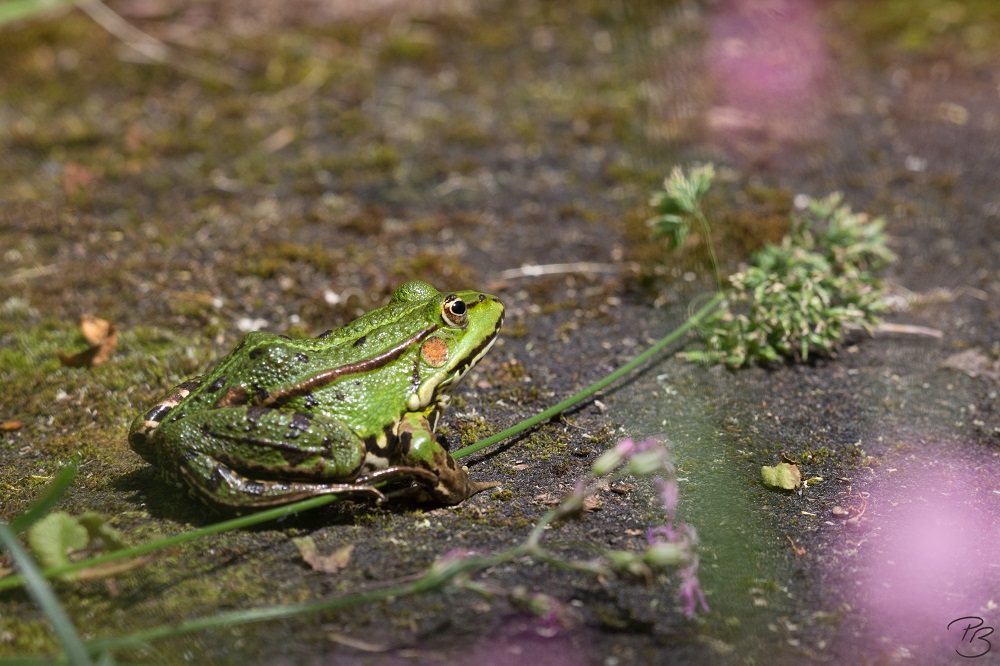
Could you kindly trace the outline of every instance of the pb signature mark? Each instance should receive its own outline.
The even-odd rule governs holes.
[[[947,625],[947,629],[951,631],[954,625],[956,630],[962,630],[961,647],[955,651],[960,656],[968,658],[976,658],[987,654],[992,648],[991,642],[986,638],[994,632],[994,627],[986,626],[983,618],[976,616],[964,616],[954,620]]]

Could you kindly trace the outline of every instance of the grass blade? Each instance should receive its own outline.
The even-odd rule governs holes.
[[[89,666],[93,663],[85,646],[68,616],[37,566],[17,539],[16,535],[6,523],[0,522],[0,540],[11,554],[15,564],[21,572],[28,592],[48,618],[65,651],[70,663],[76,666]]]
[[[55,9],[65,8],[74,4],[74,0],[6,0],[0,3],[0,26],[19,20],[35,17]]]

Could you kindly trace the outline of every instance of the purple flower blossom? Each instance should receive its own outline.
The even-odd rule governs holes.
[[[710,610],[699,582],[697,575],[698,561],[696,557],[691,565],[680,570],[681,584],[678,590],[678,594],[684,604],[684,612],[687,617],[693,617],[699,605],[704,613]]]
[[[655,438],[649,438],[638,443],[634,445],[635,451],[638,452],[644,452],[655,449],[660,446],[659,441]],[[625,440],[628,441],[632,440]]]
[[[679,488],[677,481],[673,478],[665,479],[658,476],[653,479],[658,495],[663,503],[668,519],[672,520],[675,514],[678,500]]]
[[[614,447],[604,452],[593,465],[592,472],[596,477],[608,474],[625,462],[629,462],[629,467],[625,472],[640,476],[652,476],[657,494],[664,507],[665,523],[648,529],[645,536],[651,547],[657,544],[672,544],[675,548],[664,547],[647,549],[646,556],[653,562],[676,564],[678,558],[685,566],[677,571],[681,579],[677,594],[683,603],[685,615],[692,617],[700,608],[702,612],[709,612],[709,607],[697,576],[699,562],[694,550],[698,540],[694,528],[683,523],[675,523],[679,494],[679,487],[666,445],[655,437],[637,442],[631,439],[620,440]],[[575,493],[582,495],[583,491],[578,481]]]
[[[635,451],[640,450],[632,439],[628,438],[621,441],[614,447],[619,454],[626,457],[630,457]],[[641,446],[646,443],[642,442],[639,446]]]
[[[661,542],[674,543],[677,539],[677,534],[673,528],[672,521],[668,520],[667,524],[656,526],[646,531],[646,539],[648,544],[663,543]]]

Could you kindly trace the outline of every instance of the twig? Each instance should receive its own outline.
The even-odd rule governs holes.
[[[806,549],[803,547],[797,546],[794,540],[788,535],[786,535],[786,538],[790,543],[793,550],[797,556],[804,556],[806,553]]]
[[[897,324],[886,322],[882,322],[871,328],[874,333],[890,334],[913,335],[939,339],[943,338],[943,332],[938,329],[916,325]],[[864,327],[854,324],[846,324],[844,329],[854,332],[864,330]]]
[[[193,56],[183,56],[170,48],[167,44],[135,27],[129,23],[100,0],[74,0],[74,4],[89,17],[110,34],[146,59],[162,64],[171,65],[200,78],[214,79],[233,87],[238,86],[238,78],[225,68]]]
[[[168,59],[170,49],[163,42],[131,25],[120,16],[99,0],[75,0],[75,5],[109,33],[145,57],[158,62],[165,63]]]
[[[637,263],[609,263],[587,262],[576,262],[572,263],[524,265],[518,268],[501,271],[500,280],[507,280],[528,277],[574,273],[605,273],[609,274],[623,272],[627,270],[635,270]]]
[[[939,339],[943,338],[943,332],[938,329],[915,325],[895,324],[887,322],[882,322],[876,326],[874,330],[878,333],[882,333],[912,335],[924,336]]]

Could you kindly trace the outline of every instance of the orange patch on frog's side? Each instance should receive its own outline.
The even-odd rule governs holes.
[[[447,343],[443,339],[431,337],[421,346],[421,352],[424,359],[427,363],[434,367],[441,367],[447,362],[449,354]]]

